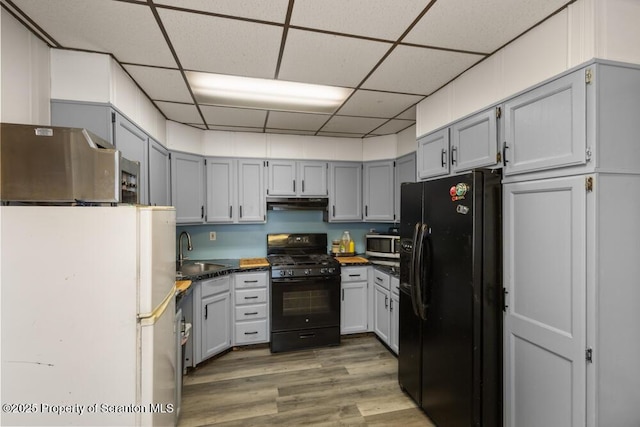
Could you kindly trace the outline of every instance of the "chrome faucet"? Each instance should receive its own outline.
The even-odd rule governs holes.
[[[178,263],[182,264],[185,259],[186,259],[183,254],[183,249],[182,240],[183,236],[187,236],[187,250],[192,252],[193,248],[190,234],[186,231],[182,231],[179,237],[179,242]]]

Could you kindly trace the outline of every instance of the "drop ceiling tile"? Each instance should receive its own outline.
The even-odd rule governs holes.
[[[50,35],[54,39],[64,47],[110,53],[119,61],[170,67],[175,67],[176,64],[151,11],[146,5],[112,1],[63,0],[52,1],[30,0],[15,0],[14,3]]]
[[[339,115],[345,115],[362,116],[386,118],[392,118],[410,106],[415,104],[423,98],[422,96],[401,94],[366,90],[358,90],[344,105],[338,112]]]
[[[312,114],[294,113],[275,111],[270,111],[267,123],[268,128],[278,129],[303,130],[314,132],[321,128],[324,123],[331,117],[330,115]]]
[[[295,0],[290,25],[307,27],[335,32],[396,41],[416,18],[429,2],[425,0],[404,0],[400,1],[376,0],[321,0]]]
[[[533,2],[529,0],[487,0],[481,1],[457,0],[437,1],[403,41],[405,42],[478,52],[491,53],[543,19],[570,1],[565,0],[541,0]]]
[[[200,116],[195,105],[191,104],[174,103],[157,101],[155,104],[165,115],[169,119],[180,123],[199,124],[203,124],[202,118]]]
[[[386,119],[371,118],[355,117],[335,116],[322,128],[322,132],[354,133],[359,133],[363,134],[368,133],[379,126],[385,123]]]
[[[379,42],[292,29],[288,33],[280,70],[279,78],[284,80],[349,87],[355,87],[362,81],[371,69],[378,62],[391,46],[389,43]]]
[[[233,126],[256,127],[262,128],[264,125],[266,114],[266,110],[259,110],[236,108],[231,108],[202,105],[200,107],[207,123],[210,126]]]
[[[181,73],[177,70],[141,66],[123,65],[125,69],[142,88],[152,100],[159,100],[177,102],[192,103],[193,101]]]
[[[391,120],[384,124],[380,127],[372,131],[372,134],[377,135],[385,135],[394,134],[406,129],[416,123],[414,121],[404,120]]]
[[[160,9],[159,13],[183,68],[190,70],[266,78],[273,78],[275,71],[283,29],[279,26],[267,25],[170,10]]]
[[[284,23],[288,7],[288,0],[269,0],[268,2],[263,0],[218,0],[214,1],[208,0],[155,0],[154,3],[160,5],[165,5],[207,12],[226,15],[273,22]]]
[[[480,60],[484,56],[470,54],[407,46],[401,46],[397,47],[366,81],[362,87],[389,91],[428,95]]]

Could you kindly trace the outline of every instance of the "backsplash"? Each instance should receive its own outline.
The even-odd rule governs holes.
[[[191,259],[234,259],[266,256],[266,235],[274,233],[327,233],[328,241],[327,251],[330,252],[331,240],[341,238],[343,231],[348,230],[356,245],[356,253],[365,253],[365,235],[372,229],[384,233],[393,224],[387,223],[333,223],[323,222],[321,211],[268,211],[266,224],[233,224],[226,225],[212,224],[177,226],[177,238],[182,231],[187,231],[192,237],[193,252],[186,251],[186,240],[183,249],[185,256]],[[210,232],[216,232],[216,241],[210,241]]]

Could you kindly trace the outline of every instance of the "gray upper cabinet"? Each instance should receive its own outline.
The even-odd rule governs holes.
[[[422,180],[435,177],[449,174],[449,128],[445,128],[419,138],[417,142],[417,171],[418,179]]]
[[[149,147],[148,142],[148,136],[139,128],[125,118],[119,112],[113,112],[114,128],[114,144],[116,148],[122,152],[122,156],[130,160],[140,162],[140,174],[138,182],[139,194],[139,202],[142,204],[149,204],[148,187],[148,178],[149,174],[148,165],[148,151]]]
[[[395,161],[394,160],[382,161],[368,162],[364,164],[363,189],[364,217],[364,221],[386,222],[395,220],[395,201],[394,196],[395,166]]]
[[[270,160],[267,162],[268,174],[268,196],[286,196],[290,197],[303,196],[327,196],[327,172],[328,162],[310,161],[278,160]]]
[[[247,159],[207,158],[206,167],[207,198],[206,221],[210,223],[257,223],[265,222],[264,167],[264,160]]]
[[[176,223],[202,223],[205,217],[204,166],[204,160],[201,156],[177,152],[172,152],[171,159],[172,204],[176,209]]]
[[[588,69],[578,71],[564,76],[524,93],[505,102],[504,107],[504,116],[505,136],[504,147],[505,175],[542,170],[563,166],[586,164],[587,159],[586,148],[586,87],[585,74],[592,72]]]
[[[170,162],[170,155],[169,151],[156,141],[150,138],[149,141],[149,159],[148,163],[149,177],[149,205],[166,206],[171,205],[171,185]]]
[[[416,182],[416,153],[414,152],[401,157],[396,160],[394,193],[395,215],[396,220],[399,221],[401,217],[400,207],[401,185],[406,182]]]
[[[356,162],[332,162],[329,166],[329,222],[350,221],[362,221],[362,163]]]
[[[497,118],[499,109],[491,108],[455,123],[451,127],[451,141],[450,158],[451,168],[454,173],[458,173],[470,170],[474,168],[494,166],[498,163],[497,152],[498,154]]]

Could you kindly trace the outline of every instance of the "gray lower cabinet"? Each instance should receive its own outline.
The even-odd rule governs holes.
[[[211,223],[262,223],[266,221],[264,187],[264,161],[255,159],[206,158],[206,179],[207,197],[206,222]]]
[[[341,334],[348,334],[366,332],[368,331],[368,273],[369,267],[365,266],[355,266],[353,267],[341,267]]]
[[[356,162],[333,162],[329,164],[329,222],[352,221],[362,221],[362,163]]]
[[[172,181],[171,194],[172,204],[176,209],[176,223],[200,223],[204,222],[205,217],[204,166],[205,168],[204,160],[201,156],[178,152],[171,152],[171,183]]]
[[[242,345],[269,342],[269,291],[268,293],[269,276],[267,271],[239,273],[234,274],[234,312],[233,316],[234,322],[234,345]]]
[[[150,138],[149,141],[149,165],[148,169],[149,173],[149,205],[160,206],[166,206],[171,205],[171,187],[170,152],[155,140]]]
[[[363,197],[364,221],[382,222],[395,220],[395,205],[394,192],[395,170],[395,161],[391,160],[368,162],[364,164],[363,177]]]
[[[374,268],[373,273],[374,299],[374,312],[373,316],[374,320],[374,331],[379,338],[386,344],[388,345],[390,341],[391,314],[390,307],[391,303],[390,284],[390,276],[386,273],[380,271]]]
[[[195,342],[196,364],[231,347],[231,296],[230,292],[231,286],[231,276],[222,276],[197,282],[194,297],[194,307],[197,311],[194,315],[194,335],[200,339]]]
[[[398,354],[399,350],[399,278],[391,275],[390,315],[390,319],[389,346],[396,355]]]

